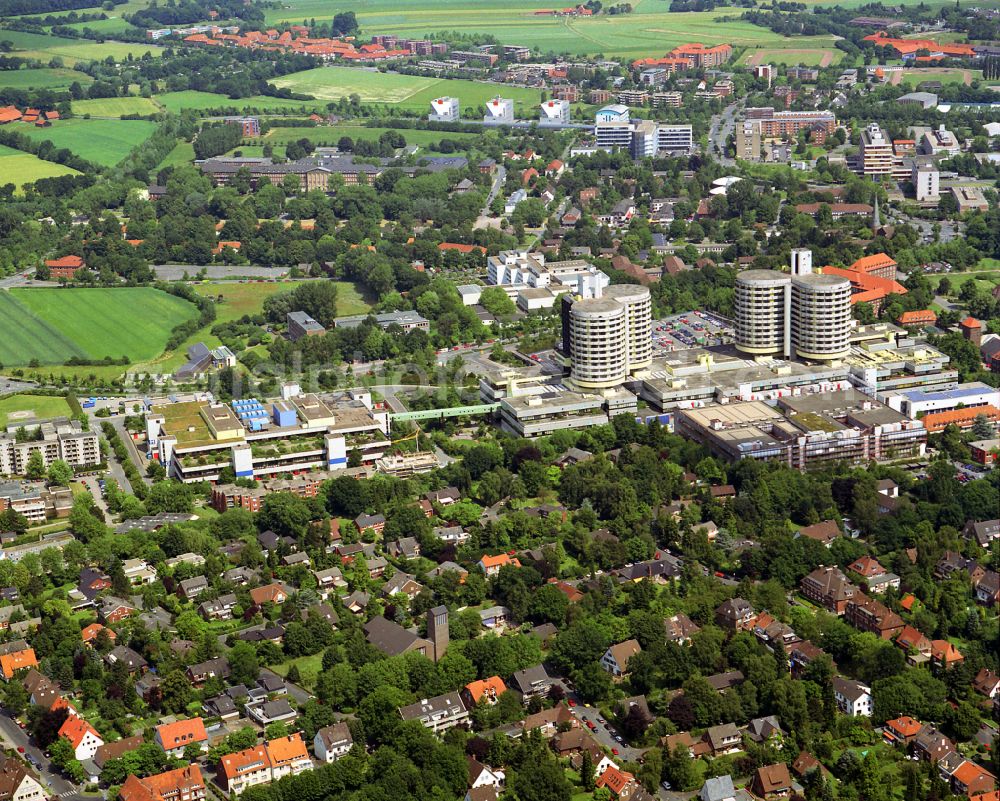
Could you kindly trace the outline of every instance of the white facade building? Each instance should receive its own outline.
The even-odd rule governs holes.
[[[460,108],[459,99],[452,97],[441,97],[431,101],[428,120],[432,122],[454,122],[460,120]]]
[[[490,125],[508,125],[514,123],[514,104],[513,100],[504,98],[498,96],[486,102],[486,111],[484,115],[484,123]]]
[[[539,121],[539,126],[551,126],[564,125],[570,123],[570,105],[569,101],[563,100],[549,100],[540,104]]]

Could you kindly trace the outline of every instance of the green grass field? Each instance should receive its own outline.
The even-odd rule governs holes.
[[[18,394],[0,399],[0,427],[31,419],[47,419],[63,416],[70,416],[72,411],[65,397]]]
[[[362,102],[383,103],[424,110],[434,98],[444,95],[457,97],[465,108],[484,103],[499,93],[514,100],[520,111],[535,105],[540,101],[540,91],[521,87],[500,86],[465,80],[453,80],[388,73],[345,67],[322,67],[285,76],[272,82],[280,88],[288,88],[295,92],[311,95],[324,102],[332,102],[356,93]]]
[[[0,342],[0,363],[7,365],[26,365],[35,359],[41,364],[63,364],[74,356],[92,359],[126,356],[132,361],[148,360],[160,353],[171,329],[179,323],[196,315],[194,305],[151,287],[126,288],[17,289],[0,294],[0,319],[5,319],[7,335]]]
[[[88,29],[110,36],[132,29],[135,30],[130,24],[120,17],[110,17],[105,20],[95,20],[87,22],[70,23],[67,27],[80,31]]]
[[[71,106],[74,115],[78,117],[89,115],[93,117],[112,118],[119,118],[124,115],[131,115],[135,114],[146,115],[156,114],[161,110],[150,98],[136,97],[113,97],[72,101]]]
[[[32,154],[17,150],[0,144],[0,183],[13,183],[19,188],[26,184],[31,183],[40,179],[68,175],[79,175],[78,171],[62,165],[43,160]]]
[[[116,60],[125,61],[130,55],[137,60],[146,52],[158,57],[162,51],[160,46],[141,44],[130,44],[115,42],[99,42],[87,40],[80,40],[19,31],[3,30],[3,39],[11,41],[14,47],[12,55],[27,58],[36,58],[47,63],[54,57],[61,58],[66,66],[72,66],[81,61],[102,60],[110,56]]]
[[[741,9],[728,8],[705,12],[669,13],[667,3],[654,0],[638,0],[631,14],[588,18],[537,16],[534,12],[559,7],[541,0],[485,0],[476,4],[465,0],[438,0],[432,6],[421,0],[368,0],[353,7],[365,34],[382,33],[419,37],[442,31],[492,34],[501,42],[528,46],[544,52],[634,57],[660,55],[682,42],[729,43],[738,46],[805,49],[832,46],[832,37],[805,37],[787,39],[769,30],[739,20],[720,22],[718,17],[738,17]],[[285,0],[280,7],[265,11],[268,22],[286,21],[300,23],[305,19],[330,20],[342,7],[320,0]]]
[[[463,133],[455,133],[432,130],[378,128],[361,125],[339,124],[334,126],[318,126],[314,128],[273,128],[263,138],[246,140],[253,144],[271,143],[273,145],[282,145],[304,138],[308,139],[315,145],[335,145],[340,138],[346,136],[354,140],[374,141],[387,131],[392,130],[403,135],[408,145],[426,146],[438,142],[443,138],[462,140],[474,138],[477,134]]]
[[[236,112],[244,110],[254,110],[262,112],[283,110],[287,108],[293,109],[314,108],[320,105],[316,103],[305,103],[271,97],[257,96],[233,100],[226,95],[190,90],[155,95],[153,99],[161,107],[168,112],[177,113],[185,109],[203,110],[230,109]]]
[[[843,51],[838,50],[832,47],[819,49],[795,48],[795,40],[789,40],[787,48],[774,48],[747,49],[739,60],[739,64],[784,64],[788,66],[827,66],[839,63],[844,55]]]
[[[83,85],[87,85],[93,82],[93,78],[85,73],[63,68],[38,68],[28,69],[0,71],[0,88],[9,89],[66,89],[75,81]]]
[[[178,142],[170,152],[157,167],[157,171],[172,166],[174,167],[189,164],[194,160],[195,156],[192,142]]]
[[[982,77],[982,70],[948,69],[943,68],[939,69],[921,69],[904,72],[900,84],[911,88],[915,88],[922,83],[929,81],[938,81],[943,85],[964,84],[968,75],[970,81]]]
[[[48,140],[58,147],[67,149],[80,157],[104,166],[113,166],[125,158],[132,149],[150,137],[156,128],[156,123],[142,120],[112,120],[75,118],[55,122],[51,127],[38,129],[27,125],[23,133],[38,141]]]

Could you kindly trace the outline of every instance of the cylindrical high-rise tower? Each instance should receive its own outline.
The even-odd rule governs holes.
[[[847,279],[832,275],[813,273],[794,277],[792,281],[792,338],[796,354],[801,358],[819,360],[830,360],[844,357],[850,352],[851,305],[851,284]]]
[[[651,366],[652,360],[652,315],[650,290],[645,286],[629,284],[618,284],[605,287],[602,296],[616,301],[624,306],[626,310],[627,337],[628,341],[626,371],[630,372]]]
[[[759,355],[790,354],[790,339],[789,330],[791,277],[777,270],[747,270],[736,275],[734,299],[735,323],[735,343],[738,350],[750,354]]]
[[[570,351],[572,355],[571,375],[574,382],[584,388],[598,389],[616,386],[626,380],[628,359],[627,312],[626,306],[611,298],[577,299],[569,309],[569,323]]]

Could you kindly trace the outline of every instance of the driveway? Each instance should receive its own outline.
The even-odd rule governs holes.
[[[262,673],[277,677],[283,681],[288,690],[288,694],[301,706],[310,700],[314,700],[314,696],[300,686],[283,679],[268,668],[261,668]]]

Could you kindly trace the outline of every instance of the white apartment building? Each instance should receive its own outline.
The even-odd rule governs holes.
[[[431,100],[430,107],[430,112],[427,119],[432,122],[454,122],[460,120],[460,104],[458,99],[453,97],[442,97]]]
[[[870,688],[856,681],[835,676],[832,681],[835,698],[838,708],[844,715],[870,717],[872,713],[872,697]]]
[[[915,164],[912,170],[911,181],[914,185],[916,200],[920,202],[937,202],[940,197],[940,172],[936,167],[930,164]]]
[[[892,175],[893,171],[894,152],[891,143],[877,123],[871,123],[862,131],[860,149],[860,166],[863,175],[867,176]]]
[[[539,126],[551,126],[564,125],[570,123],[570,105],[569,101],[563,100],[548,100],[540,104],[539,121]]]
[[[600,297],[604,288],[610,285],[610,278],[588,262],[581,260],[546,262],[544,254],[525,251],[504,251],[487,259],[487,281],[489,285],[502,286],[513,300],[524,289],[548,289],[555,295],[569,292],[584,298]]]
[[[514,104],[513,100],[504,98],[498,96],[486,102],[486,111],[484,115],[484,123],[490,125],[508,125],[514,123]]]
[[[607,288],[601,298],[576,300],[564,308],[564,350],[570,359],[572,382],[582,388],[593,389],[614,387],[621,384],[633,372],[650,366],[652,358],[651,319],[651,298],[648,288],[635,285],[615,285]]]
[[[79,421],[66,418],[58,418],[51,420],[32,420],[9,424],[4,434],[0,435],[0,475],[23,474],[32,453],[39,452],[46,467],[54,461],[62,460],[74,467],[94,466],[101,463],[98,433],[83,430]]]

